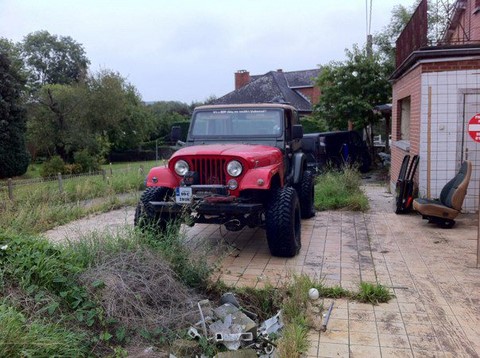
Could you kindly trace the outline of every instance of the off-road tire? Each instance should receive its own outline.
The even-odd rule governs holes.
[[[167,224],[175,219],[169,214],[156,212],[150,203],[152,201],[166,201],[173,193],[172,189],[164,187],[150,187],[143,192],[136,208],[134,219],[134,225],[142,229],[153,229],[163,233],[167,228]]]
[[[314,177],[313,173],[309,170],[305,170],[301,181],[296,188],[298,193],[300,203],[301,211],[301,215],[302,219],[308,219],[315,216],[314,190]]]
[[[300,204],[296,190],[290,186],[284,188],[276,189],[272,194],[267,206],[266,215],[266,234],[269,248],[272,255],[280,257],[294,257],[299,251],[301,247],[301,211]]]

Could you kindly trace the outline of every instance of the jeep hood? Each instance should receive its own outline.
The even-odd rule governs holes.
[[[241,158],[251,163],[255,166],[264,166],[274,164],[280,162],[282,157],[282,154],[279,148],[264,145],[242,144],[214,144],[191,146],[182,148],[175,152],[171,158],[199,156],[205,157],[206,156],[221,156]]]

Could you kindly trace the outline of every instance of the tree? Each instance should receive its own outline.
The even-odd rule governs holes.
[[[346,129],[351,120],[357,129],[362,129],[376,122],[377,118],[374,113],[373,109],[376,105],[390,102],[391,87],[388,81],[388,69],[383,64],[378,53],[368,56],[365,50],[361,50],[355,45],[352,50],[346,50],[347,61],[341,62],[333,62],[323,68],[317,80],[317,84],[320,88],[322,95],[314,111],[315,115],[325,119],[331,129]]]
[[[85,83],[68,85],[54,84],[48,84],[41,87],[33,96],[29,109],[29,123],[28,127],[29,141],[48,156],[58,155],[66,162],[72,161],[76,152],[87,150],[91,155],[104,156],[112,149],[122,149],[135,147],[148,136],[153,128],[153,121],[141,101],[136,89],[117,73],[105,70],[86,79]]]
[[[89,61],[85,54],[83,46],[75,41],[70,36],[62,36],[52,35],[47,31],[39,31],[29,34],[25,37],[21,45],[23,58],[30,74],[29,83],[31,87],[37,88],[45,84],[67,84],[78,83],[86,77]]]
[[[421,1],[417,0],[409,7],[402,5],[397,5],[392,9],[390,23],[384,29],[373,36],[373,41],[382,59],[393,71],[395,64],[395,47],[396,41],[414,13]],[[449,23],[456,1],[452,0],[438,0],[436,1],[428,1],[427,22],[428,20],[428,32],[427,36],[430,45],[435,45],[440,41],[446,27]]]
[[[373,37],[373,42],[377,49],[381,59],[389,66],[392,72],[395,65],[395,43],[398,37],[405,27],[419,3],[417,0],[416,3],[409,8],[403,5],[397,5],[392,9],[390,23],[380,32],[376,33]]]
[[[125,149],[132,148],[139,145],[139,143],[148,138],[155,127],[154,119],[150,112],[146,109],[136,88],[118,73],[108,70],[103,70],[88,79],[89,98],[88,115],[89,126],[97,133],[102,136],[104,141],[108,142],[112,149]]]
[[[25,147],[25,133],[26,129],[25,120],[25,112],[21,102],[21,91],[24,83],[21,76],[11,64],[10,60],[6,53],[2,50],[0,53],[0,178],[22,175],[26,172],[29,162],[29,156]]]
[[[61,157],[64,161],[71,161],[73,157],[73,152],[80,148],[88,147],[91,142],[93,134],[88,125],[85,125],[86,116],[85,111],[88,101],[86,88],[82,85],[73,85],[47,84],[40,88],[36,93],[29,106],[28,113],[28,137],[29,141],[35,149],[50,156],[57,155]]]
[[[153,130],[150,136],[151,140],[161,139],[163,141],[169,137],[172,125],[179,122],[188,121],[192,110],[190,106],[184,103],[176,101],[158,101],[147,107],[154,119],[155,123],[155,130]]]

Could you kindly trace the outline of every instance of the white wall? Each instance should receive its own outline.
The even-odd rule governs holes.
[[[480,104],[478,99],[480,92],[480,70],[463,70],[461,71],[454,71],[423,73],[421,81],[421,123],[420,146],[419,183],[419,197],[426,197],[427,191],[427,169],[428,157],[427,153],[428,129],[429,87],[431,87],[431,152],[430,159],[431,167],[430,188],[431,198],[438,198],[443,187],[457,172],[468,151],[468,159],[473,161],[473,174],[463,208],[463,212],[473,212],[477,210],[478,204],[480,173],[480,144],[473,141],[468,134],[466,127],[473,112],[480,113]]]

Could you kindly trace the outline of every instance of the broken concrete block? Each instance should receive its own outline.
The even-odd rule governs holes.
[[[251,332],[255,335],[257,326],[255,322],[245,314],[241,312],[239,308],[229,303],[226,303],[221,306],[214,309],[215,315],[219,318],[225,323],[226,319],[228,322],[231,318],[231,325],[239,325],[243,327],[242,332]],[[231,332],[234,333],[241,333],[239,332]]]

